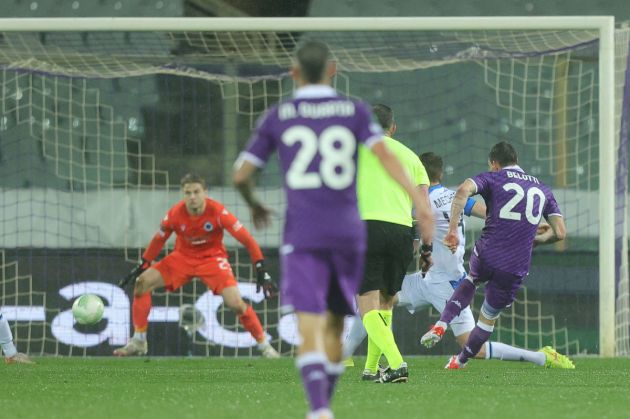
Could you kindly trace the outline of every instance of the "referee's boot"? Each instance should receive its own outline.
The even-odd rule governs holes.
[[[380,378],[378,382],[383,383],[404,383],[408,382],[408,367],[406,362],[403,362],[398,369],[392,369],[389,367],[384,371],[381,374]]]

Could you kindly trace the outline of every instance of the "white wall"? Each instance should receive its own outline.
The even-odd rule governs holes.
[[[78,248],[91,247],[111,248],[132,247],[144,247],[152,237],[167,210],[182,197],[179,192],[159,190],[127,191],[123,190],[93,191],[82,193],[72,193],[49,189],[0,189],[0,246],[5,248],[16,247]],[[263,231],[254,231],[248,209],[233,188],[214,188],[209,191],[211,198],[219,200],[247,226],[262,246],[276,247],[280,244],[285,203],[284,194],[281,189],[261,189],[260,194],[261,199],[278,213],[271,226]],[[575,237],[595,238],[598,234],[598,193],[558,190],[554,193],[565,216],[569,235]],[[470,219],[468,225],[470,231],[480,230],[483,224],[481,220]],[[232,246],[236,242],[228,235],[225,243]]]

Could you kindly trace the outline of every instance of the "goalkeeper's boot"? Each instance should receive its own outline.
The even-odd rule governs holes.
[[[421,337],[420,343],[427,348],[431,348],[441,340],[444,335],[445,331],[445,327],[433,325],[430,330]]]
[[[5,364],[35,364],[35,362],[30,359],[26,354],[17,352],[13,357],[5,357],[4,362],[5,360]]]
[[[115,349],[113,352],[114,355],[122,357],[140,355],[146,355],[148,352],[148,345],[146,340],[142,340],[134,338],[131,338],[127,344],[123,347]]]
[[[380,378],[377,382],[382,383],[404,383],[408,382],[408,367],[406,362],[403,362],[398,369],[393,369],[389,367],[382,371]]]
[[[355,366],[354,362],[352,358],[348,358],[343,361],[343,365],[346,367],[355,367]]]
[[[538,351],[544,353],[546,358],[544,367],[549,368],[572,369],[575,369],[575,366],[571,360],[566,356],[559,353],[553,348],[547,345]]]
[[[448,363],[446,364],[445,369],[462,369],[466,367],[466,363],[460,363],[458,355],[455,355],[450,358]]]
[[[280,358],[280,354],[273,348],[269,342],[265,341],[266,342],[260,343],[258,344],[258,348],[261,352],[261,354],[263,358],[274,359]]]

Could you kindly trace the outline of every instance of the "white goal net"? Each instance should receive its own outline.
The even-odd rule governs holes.
[[[231,166],[260,114],[272,104],[291,95],[294,87],[288,71],[295,48],[306,38],[328,42],[339,69],[333,83],[342,93],[393,107],[398,126],[396,137],[417,152],[432,151],[443,156],[447,168],[445,183],[453,187],[467,177],[486,169],[487,154],[492,144],[504,138],[515,143],[523,168],[553,187],[567,222],[569,238],[565,243],[534,251],[532,271],[513,311],[502,320],[497,339],[531,348],[552,343],[568,353],[599,353],[600,255],[600,175],[602,164],[616,167],[616,345],[618,354],[630,354],[626,213],[627,138],[620,126],[627,122],[628,80],[626,76],[629,32],[616,32],[614,147],[626,156],[615,161],[600,162],[599,75],[598,30],[336,30],[333,18],[327,30],[297,32],[294,26],[265,31],[249,30],[245,22],[239,30],[112,31],[83,29],[63,31],[41,19],[30,31],[0,31],[0,262],[0,307],[12,324],[18,346],[34,354],[110,355],[112,348],[126,343],[131,331],[131,295],[114,284],[132,268],[169,207],[179,200],[179,178],[189,170],[204,175],[210,186],[210,197],[221,201],[248,226],[262,247],[273,275],[278,278],[281,215],[267,231],[253,231],[247,209],[230,185]],[[195,280],[175,293],[155,292],[149,328],[149,352],[154,355],[255,356],[254,342],[216,296]],[[276,348],[290,354],[298,340],[293,317],[279,314],[277,300],[265,301],[256,293],[249,258],[232,238],[225,239],[242,294],[252,302]],[[106,302],[106,318],[95,326],[76,326],[69,311],[74,299],[85,292],[100,294]],[[271,163],[259,180],[265,202],[282,214],[285,204],[276,162]],[[417,354],[417,324],[400,315],[394,327],[404,353]],[[186,330],[182,307],[194,307],[205,319],[196,330]],[[467,234],[469,244],[478,236],[481,224],[471,222]],[[415,320],[425,327],[430,321],[420,315]]]

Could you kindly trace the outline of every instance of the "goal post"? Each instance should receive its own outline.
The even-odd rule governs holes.
[[[229,41],[229,49],[225,48],[228,43],[207,46],[208,39],[200,35],[195,64],[208,66],[211,70],[191,68],[182,70],[171,63],[169,55],[136,54],[129,58],[129,67],[122,71],[123,61],[105,62],[86,47],[75,47],[70,58],[59,56],[38,44],[39,55],[28,61],[13,50],[30,45],[17,43],[2,49],[4,38],[0,38],[0,67],[16,78],[29,71],[66,77],[70,80],[55,79],[52,89],[76,90],[73,79],[108,78],[161,74],[220,81],[225,106],[239,109],[244,99],[253,110],[252,103],[260,98],[267,105],[287,95],[291,90],[285,76],[252,76],[245,85],[249,92],[241,92],[240,81],[244,78],[233,68],[217,75],[214,66],[225,56],[233,53],[242,58],[241,48],[251,54],[251,61],[262,65],[287,66],[290,54],[282,44],[283,36],[275,38],[278,54],[263,43],[259,45],[249,39],[230,36],[239,33],[308,33],[314,37],[319,33],[384,32],[427,32],[526,31],[584,31],[593,33],[592,39],[597,40],[598,76],[597,109],[592,112],[598,117],[597,170],[597,192],[596,196],[599,288],[599,355],[606,357],[615,356],[616,288],[615,278],[617,267],[615,259],[616,209],[615,191],[618,132],[616,117],[619,95],[616,90],[615,33],[614,16],[516,17],[512,17],[362,18],[62,18],[0,19],[0,32],[5,33],[92,33],[105,32],[134,33],[175,33],[188,40],[188,33],[224,33]],[[535,45],[514,51],[499,38],[471,40],[472,48],[438,57],[433,65],[444,66],[459,61],[475,61],[509,59],[509,55],[526,60],[534,56],[537,47],[550,55],[591,43],[590,37],[576,37],[566,42],[548,41],[542,34]],[[373,74],[389,70],[389,59],[398,62],[402,71],[416,71],[426,67],[420,60],[413,56],[414,51],[401,53],[401,57],[393,57],[386,52],[379,56],[379,48],[361,48],[360,40],[351,40],[359,45],[355,50],[340,50],[337,59],[352,58],[354,67]],[[127,131],[131,125],[120,127],[116,124],[115,110],[111,110],[112,116],[107,122],[113,139],[120,137],[129,155],[123,165],[126,171],[129,160],[137,161],[137,177],[162,178],[160,162],[142,151],[142,142],[127,138]],[[76,164],[75,146],[68,146],[68,170],[92,170],[91,162]],[[443,46],[429,38],[405,44],[430,53]],[[234,131],[224,131],[224,138],[231,138],[230,146],[223,148],[221,156],[228,158],[233,153],[236,136]],[[60,140],[56,137],[53,142],[42,141],[44,149],[58,157],[61,153]],[[115,165],[114,160],[119,153],[126,153],[110,147],[107,163],[99,160],[96,170]],[[133,253],[149,237],[129,238],[131,245],[125,248],[133,260]],[[100,104],[95,93],[94,103],[89,105],[90,112],[98,112],[98,121],[109,108]],[[225,112],[222,124],[239,124],[236,115]],[[86,110],[92,90],[82,89],[82,105]],[[335,82],[346,87],[354,82],[342,73]],[[128,198],[131,203],[147,197],[142,187],[138,187],[137,196]],[[168,181],[154,181],[154,190],[171,185]],[[77,61],[78,68],[63,69],[70,59]],[[23,242],[5,241],[6,246],[24,247]],[[251,122],[259,111],[249,110],[248,116]],[[30,115],[31,124],[46,125]],[[457,40],[446,44],[447,48],[460,46]],[[478,43],[486,55],[476,53],[474,49]],[[568,78],[568,68],[567,75],[559,74],[559,85]],[[275,84],[271,94],[266,87],[269,83]],[[245,267],[247,263],[240,255],[239,263]],[[123,234],[133,235],[135,231],[131,228]],[[261,82],[261,94],[254,86]],[[163,316],[173,312],[164,308]],[[555,106],[570,106],[560,101]],[[516,107],[510,98],[510,110]],[[71,118],[76,111],[66,111]],[[273,197],[278,191],[267,191]],[[78,101],[73,98],[68,106]],[[497,79],[503,76],[496,72]],[[500,89],[497,82],[497,97]]]

